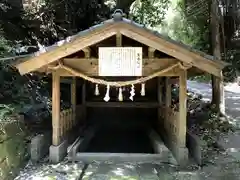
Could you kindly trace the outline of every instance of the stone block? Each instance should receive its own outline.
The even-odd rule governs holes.
[[[190,156],[191,155],[198,165],[202,165],[202,146],[204,146],[202,142],[199,137],[189,132],[187,132],[186,141],[187,147],[189,151]]]
[[[48,153],[50,145],[51,145],[51,133],[47,132],[48,133],[40,134],[38,135],[33,138],[32,138],[31,142],[30,147],[31,160],[34,161],[38,161],[42,158]]]
[[[185,147],[180,147],[176,146],[174,147],[173,148],[173,152],[174,156],[176,159],[179,165],[183,167],[187,166],[189,162],[189,153],[187,148]]]
[[[152,130],[149,135],[149,137],[155,153],[159,154],[160,158],[161,156],[162,161],[171,163],[176,164],[177,164],[176,160],[173,155],[172,153],[166,146],[160,137],[156,132]]]
[[[23,125],[23,123],[19,122],[5,122],[1,123],[3,124],[0,129],[0,142],[2,142],[12,137],[16,136],[20,136],[24,137],[25,135],[25,129]]]
[[[51,163],[58,163],[64,159],[67,154],[68,143],[66,139],[65,141],[64,141],[59,145],[57,146],[51,145],[49,151],[50,151],[49,154],[49,159]]]

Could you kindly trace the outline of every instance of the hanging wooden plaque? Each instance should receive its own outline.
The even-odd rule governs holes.
[[[142,47],[100,47],[99,50],[99,67],[98,71],[99,76],[142,76]]]

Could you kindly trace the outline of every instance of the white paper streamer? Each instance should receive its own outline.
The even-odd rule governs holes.
[[[122,88],[120,86],[119,90],[118,99],[119,101],[123,101],[123,99]]]
[[[143,84],[145,83],[141,84],[141,96],[145,96],[145,84]]]
[[[129,99],[133,101],[133,97],[135,96],[135,92],[134,85],[132,85],[131,88],[130,95]]]
[[[95,95],[98,96],[100,95],[98,84],[96,84],[95,87]]]
[[[109,93],[110,89],[110,85],[107,85],[107,88],[106,93],[104,99],[105,102],[108,102],[110,99]]]

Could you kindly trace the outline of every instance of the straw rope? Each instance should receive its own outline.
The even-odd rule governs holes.
[[[61,62],[59,62],[59,64],[57,66],[49,68],[52,70],[63,69],[74,75],[82,78],[86,80],[96,84],[107,85],[114,87],[121,87],[131,85],[140,84],[144,83],[149,80],[161,75],[177,67],[181,67],[180,68],[185,70],[189,68],[188,66],[183,66],[180,62],[173,65],[167,68],[161,70],[150,75],[145,77],[141,77],[135,80],[123,81],[107,81],[102,79],[94,78],[88,76],[78,71],[77,71],[70,67],[65,65]]]

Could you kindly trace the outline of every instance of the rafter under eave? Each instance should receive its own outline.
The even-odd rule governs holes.
[[[39,55],[17,65],[16,66],[21,74],[25,74],[42,68],[67,56],[75,53],[79,51],[87,48],[92,45],[104,40],[112,36],[121,34],[132,39],[148,46],[157,50],[165,53],[185,63],[187,63],[201,70],[214,75],[220,77],[222,69],[227,65],[225,62],[218,60],[214,60],[200,53],[193,51],[189,49],[184,46],[178,44],[172,40],[168,40],[161,36],[128,20],[123,20],[121,21],[110,21],[96,28],[91,28],[82,34],[73,41],[65,44],[54,49]]]
[[[143,29],[138,27],[135,27],[125,23],[123,23],[120,30],[121,34],[132,39],[156,49],[178,59],[183,62],[186,63],[192,64],[193,66],[198,68],[204,71],[219,77],[223,68],[227,65],[221,61],[219,63],[215,61],[211,60],[209,60],[188,50],[171,43],[166,41]]]
[[[69,43],[59,47],[55,50],[47,52],[35,57],[31,58],[31,59],[17,65],[16,66],[19,71],[21,75],[28,73],[32,71],[35,71],[40,68],[44,66],[54,62],[64,57],[72,54],[78,52],[78,51],[97,43],[106,39],[112,36],[116,35],[117,31],[116,30],[116,24],[108,24],[110,25],[106,25],[100,29],[94,30],[93,31],[86,34],[86,36],[82,36],[78,38],[72,42]]]

